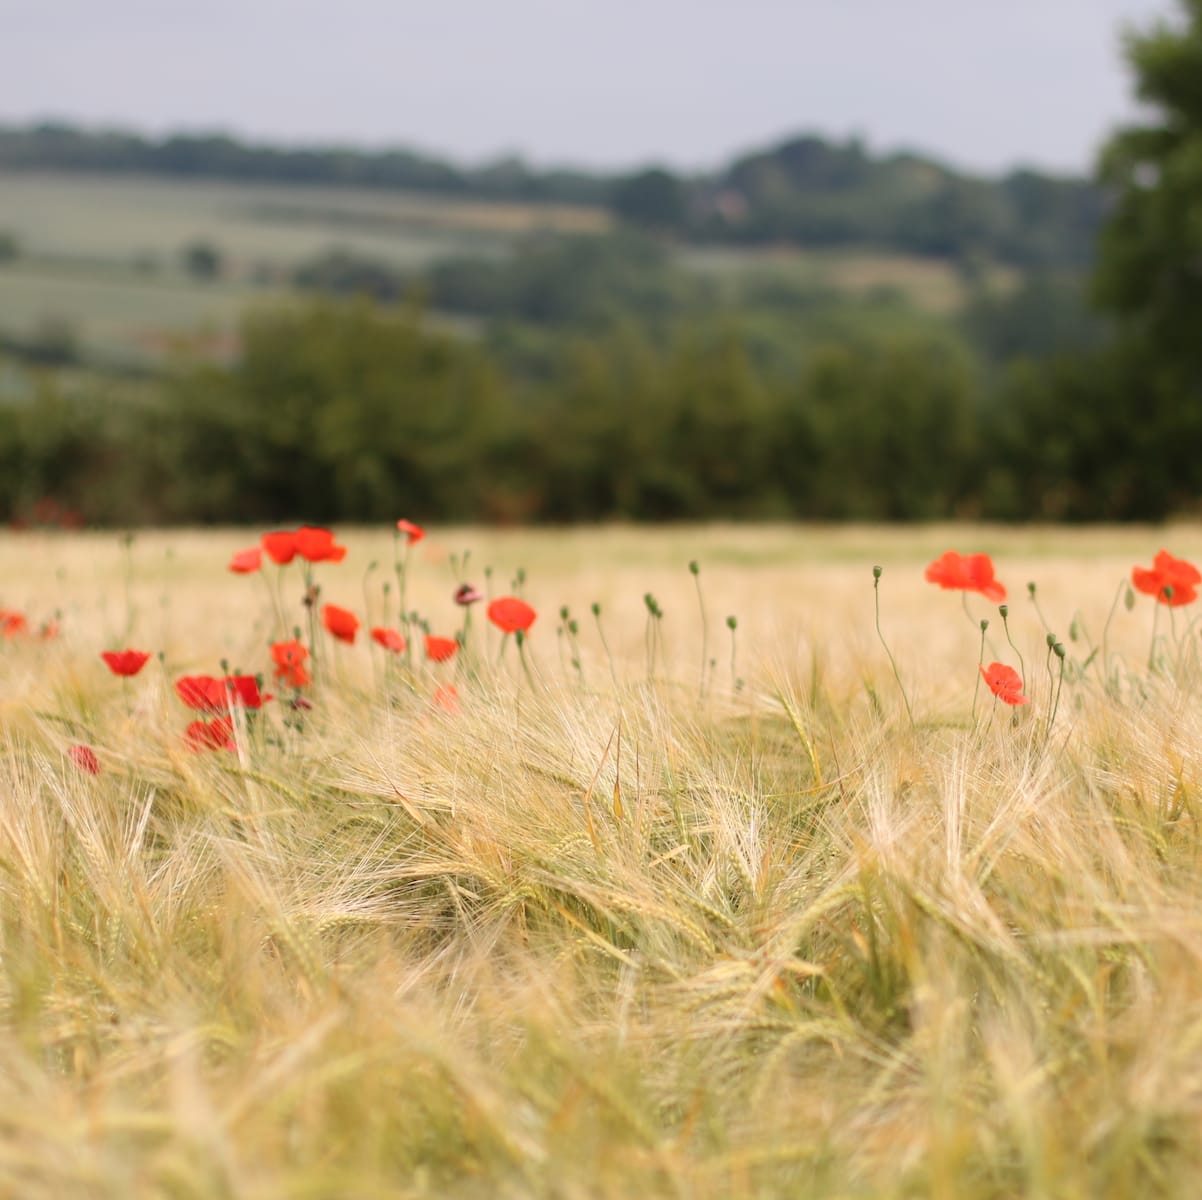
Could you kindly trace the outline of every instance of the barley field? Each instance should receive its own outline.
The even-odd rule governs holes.
[[[0,537],[0,731],[0,1195],[27,1197],[843,1197],[1194,1197],[1202,1165],[1202,920],[1197,807],[1202,781],[1202,679],[1189,564],[1202,554],[1202,527],[1108,529],[701,527],[543,531],[350,529],[277,567],[255,531],[6,534]],[[1008,593],[1006,622],[976,566],[954,587],[923,578],[947,550],[987,553]],[[1023,690],[990,687],[977,668],[996,662],[1017,670]],[[425,657],[425,634],[462,640],[443,662]],[[485,597],[465,607],[451,598],[465,581]]]

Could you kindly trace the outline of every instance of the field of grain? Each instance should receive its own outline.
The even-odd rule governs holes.
[[[1169,607],[1124,585],[1162,547],[1196,561],[1202,529],[780,528],[542,531],[432,530],[410,547],[386,530],[338,530],[347,557],[309,567],[316,603],[307,609],[301,563],[239,575],[226,567],[255,531],[9,535],[1,540],[3,790],[0,805],[0,1193],[30,1197],[980,1197],[1193,1196],[1202,1158],[1202,937],[1197,808],[1202,781],[1202,680],[1191,606]],[[451,592],[466,579],[495,597],[519,589],[538,615],[520,649],[475,606],[465,646],[448,662],[428,662],[397,601],[442,636],[464,628]],[[180,677],[258,672],[277,699],[226,711],[220,748],[198,748]],[[925,582],[924,566],[949,548],[988,552],[1009,592],[1008,640],[995,603]],[[1008,707],[976,684],[985,618],[985,656],[1023,669],[1029,704]],[[296,635],[313,651],[311,683],[274,678],[269,643]],[[316,616],[331,601],[364,621],[353,645],[324,633]],[[99,652],[132,647],[152,656],[134,677],[110,675]],[[417,652],[393,654],[366,637],[373,624],[407,631]],[[1046,642],[1045,620],[1065,648],[1064,677]]]

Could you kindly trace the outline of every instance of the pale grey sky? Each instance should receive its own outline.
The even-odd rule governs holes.
[[[409,144],[471,162],[515,150],[539,162],[619,167],[656,159],[687,167],[714,165],[730,153],[800,130],[862,135],[874,149],[915,148],[972,168],[994,170],[1020,163],[1073,171],[1086,169],[1105,130],[1132,113],[1129,76],[1120,56],[1120,28],[1180,11],[1173,0],[435,0],[0,0],[0,122],[52,116],[152,130],[219,128],[245,135],[289,141],[344,141],[367,145]]]

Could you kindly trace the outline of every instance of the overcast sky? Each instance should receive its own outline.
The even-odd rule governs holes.
[[[862,135],[874,149],[918,148],[967,167],[993,170],[1021,163],[1071,171],[1086,169],[1105,130],[1132,113],[1130,80],[1120,52],[1120,29],[1180,11],[1171,0],[420,0],[0,0],[0,121],[52,116],[152,130],[216,128],[276,140],[414,145],[472,162],[515,150],[539,162],[621,167],[657,159],[688,168],[716,164],[729,154],[799,130]]]

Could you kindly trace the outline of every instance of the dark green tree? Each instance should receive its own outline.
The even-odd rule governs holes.
[[[1172,366],[1180,373],[1179,382],[1195,399],[1202,394],[1202,184],[1202,0],[1181,0],[1181,21],[1162,21],[1126,37],[1126,52],[1136,76],[1137,94],[1150,113],[1147,121],[1118,130],[1105,147],[1100,158],[1100,179],[1112,191],[1115,207],[1102,236],[1096,281],[1096,298],[1120,317],[1126,333],[1144,344],[1161,367]]]
[[[685,217],[685,192],[680,180],[673,174],[660,168],[652,168],[635,174],[620,181],[614,189],[612,205],[614,212],[624,221],[647,228],[662,230],[676,229]]]

